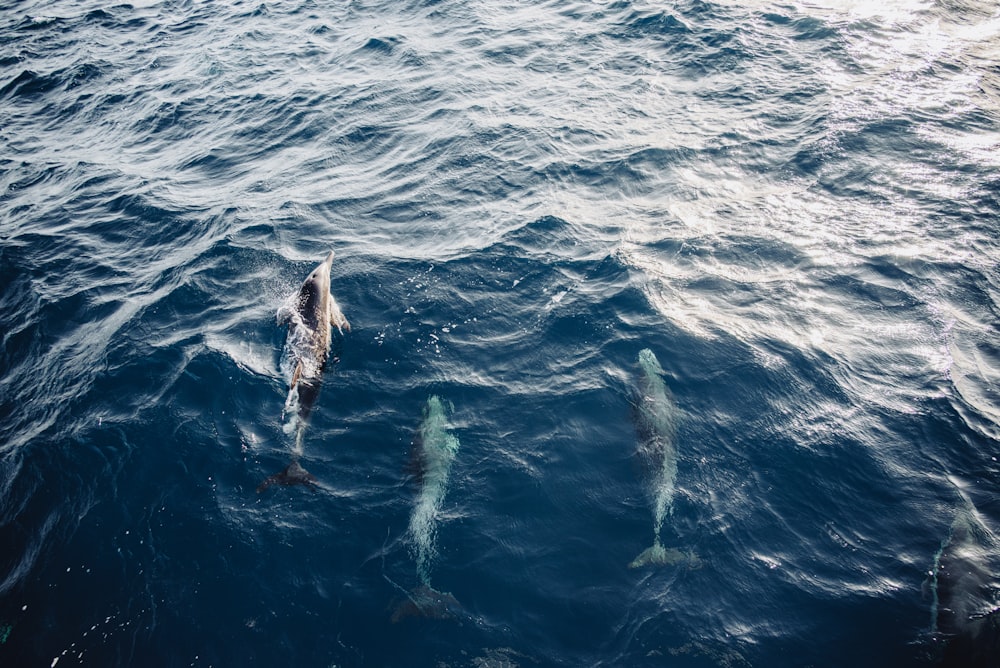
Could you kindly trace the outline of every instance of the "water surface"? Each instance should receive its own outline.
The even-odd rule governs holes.
[[[928,666],[939,653],[926,581],[956,518],[975,513],[989,543],[999,529],[1000,332],[1000,14],[993,2],[921,0],[765,2],[371,2],[267,2],[5,3],[0,15],[0,662],[11,665],[318,666]],[[281,428],[288,381],[279,367],[285,335],[275,313],[329,250],[336,250],[332,288],[353,330],[337,342],[301,448],[319,488],[255,488],[287,463],[294,440]],[[434,519],[433,584],[462,605],[451,619],[390,619],[401,592],[420,585],[409,521],[423,489],[411,463],[413,442],[431,395],[454,407],[447,428],[459,442]],[[642,349],[654,352],[677,410],[675,486],[660,535],[664,547],[698,555],[696,562],[628,569],[651,539],[651,509],[634,416]],[[999,573],[996,550],[984,550],[985,570]]]

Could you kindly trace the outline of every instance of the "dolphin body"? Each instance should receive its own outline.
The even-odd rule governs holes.
[[[431,396],[427,402],[414,453],[421,483],[420,490],[410,518],[409,532],[415,551],[417,575],[421,585],[407,593],[406,598],[396,609],[390,621],[397,622],[408,617],[421,617],[435,619],[450,619],[461,611],[461,606],[452,594],[434,589],[430,583],[430,575],[436,551],[435,546],[440,507],[447,491],[450,469],[459,449],[459,439],[448,431],[447,412],[444,402],[437,396]]]
[[[639,371],[637,393],[634,405],[637,429],[639,436],[638,454],[649,477],[648,484],[653,510],[654,543],[629,564],[630,569],[650,565],[670,565],[687,561],[690,566],[695,567],[701,564],[697,557],[662,545],[660,535],[662,525],[667,515],[671,513],[677,473],[677,458],[676,437],[679,420],[679,412],[663,379],[665,373],[655,355],[650,349],[643,349],[638,356]]]
[[[283,367],[287,366],[290,374],[289,391],[285,405],[285,416],[291,416],[285,427],[286,431],[296,433],[292,461],[283,471],[268,478],[256,489],[259,494],[272,484],[291,485],[298,484],[315,485],[316,478],[299,464],[298,459],[302,452],[302,436],[308,417],[319,394],[323,370],[329,356],[333,326],[342,335],[350,326],[330,290],[330,272],[335,253],[331,250],[325,260],[309,274],[293,299],[278,311],[278,324],[288,323]]]
[[[961,511],[953,522],[949,536],[935,557],[931,578],[933,598],[932,611],[932,632],[940,647],[938,665],[950,667],[981,668],[1000,666],[1000,609],[996,605],[992,590],[995,585],[989,563],[989,555],[996,553],[997,547],[989,532],[970,511]]]

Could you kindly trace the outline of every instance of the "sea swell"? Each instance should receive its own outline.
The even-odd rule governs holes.
[[[973,507],[989,532],[997,527],[998,237],[1000,182],[996,7],[987,2],[704,2],[384,3],[23,3],[6,7],[0,20],[0,542],[0,659],[18,663],[189,664],[487,665],[490,660],[533,665],[783,665],[894,665],[931,662],[930,606],[919,590],[957,515]],[[317,489],[253,490],[287,461],[279,307],[330,249],[336,250],[332,289],[352,326],[326,376],[301,453]],[[421,409],[432,394],[454,402],[462,450],[448,472],[448,501],[432,505],[428,523],[446,522],[435,543],[434,584],[460,601],[468,616],[452,626],[441,620],[390,624],[393,582],[414,582],[407,537],[414,500],[406,463]],[[679,412],[669,546],[700,555],[701,567],[625,568],[649,543],[650,509],[630,418],[637,354],[655,350]]]

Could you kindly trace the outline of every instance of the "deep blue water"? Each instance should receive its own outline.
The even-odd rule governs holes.
[[[1000,9],[979,0],[582,2],[149,2],[114,5],[92,2],[6,2],[0,20],[0,666],[931,666],[949,640],[935,632],[934,562],[958,518],[972,518],[976,562],[992,575],[1000,566]],[[319,485],[254,489],[288,463],[293,443],[282,414],[289,380],[279,366],[286,334],[275,313],[328,251],[335,250],[332,289],[353,329],[340,338],[304,438],[302,460]],[[460,603],[449,619],[391,618],[421,580],[411,519],[428,479],[413,467],[430,396],[441,397],[457,447],[433,511],[429,580]],[[692,556],[673,564],[628,566],[653,540],[657,479],[642,451],[639,353],[654,352],[676,415],[676,474],[660,535],[664,546]],[[979,616],[997,606],[998,579],[987,578],[973,602]]]

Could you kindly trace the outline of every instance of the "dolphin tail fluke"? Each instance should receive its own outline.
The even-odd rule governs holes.
[[[425,583],[408,592],[405,599],[395,607],[391,617],[392,623],[397,623],[407,618],[412,617],[443,620],[454,619],[462,613],[463,609],[461,605],[451,593],[438,591]]]
[[[317,482],[317,478],[302,467],[299,463],[297,459],[293,459],[291,463],[282,471],[271,476],[264,480],[257,488],[257,493],[260,494],[273,484],[288,486],[300,484],[315,487]]]
[[[684,564],[693,569],[701,567],[701,559],[691,552],[686,553],[674,548],[666,548],[656,541],[652,546],[641,553],[629,564],[629,568],[634,569],[649,566],[668,566]]]

